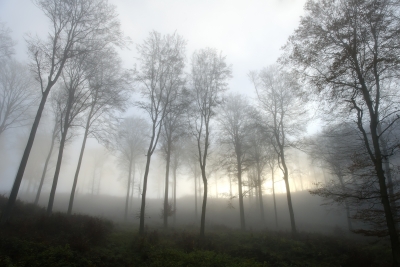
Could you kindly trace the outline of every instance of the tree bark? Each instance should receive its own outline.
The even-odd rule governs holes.
[[[281,157],[281,161],[284,171],[284,179],[286,190],[287,199],[289,211],[291,226],[292,235],[295,236],[297,235],[297,231],[295,221],[294,213],[292,204],[291,195],[289,184],[288,170],[286,165],[284,157]]]
[[[197,204],[198,197],[197,192],[198,194],[197,181],[197,167],[195,166],[194,174],[195,178],[194,176],[195,186],[195,220],[197,223],[198,219],[198,202]]]
[[[243,231],[245,230],[245,226],[244,207],[243,201],[242,184],[242,168],[240,160],[240,155],[237,156],[238,178],[238,182],[239,200],[240,217],[240,221],[241,229]]]
[[[164,202],[163,223],[164,229],[168,228],[168,213],[169,209],[168,204],[168,200],[169,180],[169,173],[170,165],[171,147],[171,143],[170,138],[168,138],[167,149],[166,168],[165,179],[165,183]]]
[[[387,225],[391,243],[393,260],[394,261],[393,266],[400,266],[400,245],[392,210],[388,193],[385,176],[383,168],[382,155],[380,149],[379,142],[379,138],[377,134],[376,129],[377,124],[376,120],[372,119],[370,124],[371,134],[372,139],[375,153],[375,159],[374,163],[376,172],[378,177],[379,185],[380,189],[381,201],[383,205]]]
[[[274,169],[272,168],[271,167],[272,179],[272,185],[273,197],[274,207],[275,221],[276,225],[276,229],[278,229],[278,224],[277,209],[276,205],[275,188],[274,173]]]
[[[257,164],[257,172],[258,196],[259,200],[260,212],[263,225],[265,222],[264,208],[263,201],[262,190],[261,173],[260,163],[258,161]]]
[[[204,188],[203,198],[202,207],[201,219],[200,232],[200,239],[204,239],[205,235],[205,217],[207,201],[208,187],[206,174],[205,170],[205,166],[204,164],[201,168],[202,177]]]
[[[151,156],[150,151],[148,151],[148,153],[146,157],[146,164],[144,176],[143,181],[142,200],[141,204],[140,217],[139,233],[140,235],[144,235],[144,222],[146,198],[147,186],[147,182],[149,171]]]
[[[173,207],[174,211],[173,216],[173,222],[175,226],[176,222],[176,186],[177,170],[177,162],[175,162],[173,169],[174,182],[174,186],[173,201]]]

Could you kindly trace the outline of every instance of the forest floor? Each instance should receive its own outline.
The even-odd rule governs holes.
[[[295,239],[288,232],[258,231],[249,231],[243,232],[220,226],[206,232],[206,238],[200,243],[198,236],[198,228],[191,226],[178,229],[164,230],[150,227],[143,236],[138,235],[137,227],[132,225],[116,224],[103,219],[82,215],[68,216],[62,213],[55,213],[49,217],[45,215],[45,210],[30,204],[26,204],[18,201],[13,211],[13,215],[9,223],[0,227],[0,266],[163,266],[302,266],[363,266],[391,266],[391,256],[390,247],[384,239],[372,242],[359,238],[357,240],[342,236],[329,236],[313,233],[299,233]],[[6,198],[0,196],[0,209],[2,210],[6,202]]]

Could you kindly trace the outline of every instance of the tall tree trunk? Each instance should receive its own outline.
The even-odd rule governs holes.
[[[398,216],[397,214],[397,210],[395,200],[395,196],[393,188],[393,183],[390,166],[387,148],[387,144],[385,140],[381,136],[380,141],[382,148],[383,156],[384,154],[383,160],[384,168],[386,176],[388,180],[387,186],[388,188],[390,201],[391,201],[392,212],[396,222],[396,220]],[[381,125],[379,122],[377,129],[378,134],[380,135],[381,133]],[[398,224],[396,223],[395,223],[397,228]]]
[[[56,137],[54,133],[53,132],[50,149],[46,159],[42,174],[40,182],[35,199],[34,204],[37,205],[39,200],[42,188],[46,174],[48,166],[54,146],[55,141]]]
[[[67,112],[66,110],[63,132],[62,132],[60,144],[58,156],[53,182],[51,190],[47,209],[47,215],[51,215],[54,202],[55,193],[58,181],[60,171],[65,143],[68,130],[69,126],[69,119],[71,108],[71,97],[70,95],[67,105]]]
[[[147,183],[149,171],[151,157],[150,150],[149,148],[146,159],[146,164],[144,176],[143,180],[142,199],[141,204],[140,217],[139,234],[142,235],[144,234],[144,227],[145,207],[146,201]]]
[[[50,81],[46,89],[42,94],[41,102],[40,102],[38,110],[33,124],[31,130],[26,147],[23,154],[12,188],[10,194],[9,198],[1,216],[0,223],[4,223],[8,221],[13,207],[15,203],[21,183],[24,173],[28,160],[33,144],[35,137],[44,108],[47,98],[51,88],[54,83]]]
[[[240,221],[241,229],[243,231],[245,230],[245,226],[244,207],[243,201],[242,184],[242,168],[240,158],[240,156],[237,156],[237,162],[238,174],[237,172],[238,178],[238,183],[239,201],[240,217]]]
[[[174,183],[173,203],[173,207],[174,211],[173,216],[173,220],[174,226],[176,223],[176,191],[177,185],[176,187],[177,170],[177,162],[175,162],[173,169],[173,174],[174,180],[173,185]],[[176,161],[176,159],[174,160]]]
[[[131,189],[130,204],[130,210],[134,209],[133,208],[133,202],[134,194],[135,178],[136,166],[135,162],[133,162],[132,171]]]
[[[278,222],[277,211],[276,202],[275,189],[274,172],[274,168],[271,168],[272,178],[272,185],[273,197],[274,207],[275,221],[276,225],[276,229],[278,229]]]
[[[295,221],[294,213],[292,204],[290,188],[289,184],[289,180],[288,169],[286,165],[285,159],[283,153],[281,156],[281,161],[284,173],[284,179],[286,190],[287,199],[289,211],[291,226],[292,235],[295,236],[297,235],[297,231]]]
[[[198,194],[197,181],[197,176],[198,178],[197,170],[197,166],[195,166],[194,175],[195,175],[194,179],[195,183],[195,220],[197,223],[198,219],[198,206],[197,202],[198,198],[197,192]]]
[[[67,214],[71,216],[72,211],[75,193],[77,183],[84,152],[87,139],[89,131],[92,115],[94,108],[95,104],[92,104],[91,107],[87,120],[85,129],[84,136],[78,161],[78,162],[74,178],[73,185],[71,192],[68,209]]]
[[[164,202],[164,206],[163,221],[163,225],[165,229],[168,227],[168,213],[169,209],[168,200],[169,180],[170,159],[171,153],[171,142],[170,138],[168,138],[167,149],[166,168],[165,179],[165,183]]]
[[[127,192],[125,204],[124,219],[125,222],[127,222],[128,210],[128,206],[130,193],[131,181],[132,166],[133,162],[133,151],[131,151],[128,174],[128,181]]]
[[[28,181],[27,190],[26,188],[26,193],[29,194],[31,190],[32,184],[32,178],[33,177],[29,176]]]
[[[87,139],[88,132],[88,128],[86,128],[85,131],[83,140],[80,153],[80,156],[79,156],[77,168],[75,174],[69,202],[67,214],[70,215],[71,215],[72,211],[75,193],[76,188],[80,170],[81,165],[85,148],[86,143]]]
[[[257,162],[257,170],[256,168],[257,174],[257,178],[258,194],[260,210],[261,218],[264,225],[265,222],[264,208],[263,201],[262,188],[261,175],[261,171],[260,164],[261,163]]]
[[[200,230],[200,239],[204,239],[205,235],[205,218],[207,201],[208,187],[206,174],[205,169],[205,165],[201,166],[201,171],[204,189],[202,207],[201,219]]]
[[[379,139],[376,129],[377,129],[377,120],[373,117],[370,124],[371,134],[374,150],[375,157],[374,164],[378,179],[380,190],[381,201],[383,205],[386,221],[390,238],[391,243],[394,266],[400,266],[400,245],[395,223],[388,193],[384,171],[383,166],[382,156],[380,148]]]

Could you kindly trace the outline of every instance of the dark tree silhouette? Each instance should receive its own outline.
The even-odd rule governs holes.
[[[148,148],[146,155],[146,165],[144,174],[139,229],[140,234],[144,234],[145,206],[146,202],[147,184],[150,167],[151,157],[156,149],[165,118],[178,98],[180,89],[184,81],[183,77],[185,42],[182,37],[176,34],[163,36],[153,30],[143,44],[138,45],[139,61],[139,70],[136,70],[135,79],[141,87],[143,101],[137,102],[138,107],[145,111],[150,117],[152,126]]]
[[[399,103],[398,94],[393,93],[392,86],[398,82],[398,75],[400,48],[398,44],[400,39],[400,26],[399,5],[398,1],[388,0],[381,1],[375,0],[360,1],[356,0],[347,1],[341,0],[325,0],[321,1],[308,1],[305,7],[305,16],[301,19],[300,24],[285,46],[285,56],[280,60],[304,78],[315,91],[329,103],[335,105],[336,110],[341,110],[343,117],[352,116],[362,136],[369,160],[374,167],[374,171],[378,179],[380,195],[392,249],[394,266],[400,266],[400,244],[389,196],[384,167],[384,159],[389,155],[384,155],[381,140],[382,133],[389,130],[400,117],[397,103]]]
[[[191,91],[193,100],[189,117],[189,122],[191,130],[197,144],[198,162],[200,166],[204,189],[201,218],[200,231],[200,237],[204,239],[205,229],[205,218],[207,199],[208,187],[206,171],[207,161],[209,155],[210,139],[210,124],[216,113],[216,108],[221,100],[221,95],[227,88],[227,80],[231,75],[231,68],[225,63],[225,58],[214,49],[208,48],[195,52],[192,57],[191,68]]]
[[[102,48],[112,43],[119,45],[123,45],[124,41],[117,18],[114,7],[108,4],[107,0],[74,0],[70,1],[58,0],[35,0],[35,4],[40,8],[49,19],[51,23],[51,30],[46,41],[43,41],[37,38],[28,38],[28,44],[29,54],[32,60],[31,67],[40,86],[42,96],[21,161],[16,176],[7,204],[4,209],[1,216],[1,223],[8,221],[12,209],[16,200],[19,189],[28,160],[46,101],[50,91],[59,78],[67,61],[75,56],[85,54]]]

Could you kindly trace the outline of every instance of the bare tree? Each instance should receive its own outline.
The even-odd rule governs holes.
[[[29,114],[32,108],[37,103],[38,96],[33,87],[34,79],[27,68],[14,60],[5,60],[3,64],[0,64],[0,135],[5,131],[12,128],[26,126],[32,118]]]
[[[11,55],[14,54],[14,47],[15,43],[12,39],[10,35],[11,30],[7,27],[5,23],[0,22],[0,62],[6,58],[10,58]]]
[[[285,47],[286,52],[282,61],[292,68],[308,82],[322,98],[335,105],[335,109],[341,111],[340,118],[351,116],[363,138],[364,146],[377,177],[381,200],[384,211],[387,228],[391,243],[394,266],[400,266],[400,244],[389,197],[384,166],[384,159],[391,155],[384,155],[380,140],[383,133],[389,130],[400,117],[398,108],[399,96],[397,92],[399,61],[400,48],[399,44],[400,34],[398,30],[400,26],[399,5],[398,1],[387,0],[381,1],[376,0],[360,1],[354,0],[348,1],[338,0],[336,1],[308,1],[305,7],[305,15],[300,22],[300,26],[290,38]],[[317,56],[315,51],[321,51]]]
[[[51,30],[46,41],[43,41],[37,38],[32,38],[28,39],[29,54],[32,60],[31,67],[40,86],[42,96],[21,161],[7,204],[2,213],[1,218],[2,223],[8,220],[10,213],[15,202],[38,127],[46,101],[51,89],[59,78],[67,61],[75,56],[84,54],[99,50],[112,43],[119,45],[123,45],[124,41],[115,9],[105,0],[73,0],[69,1],[59,0],[35,0],[36,5],[40,8],[49,19],[51,23]]]
[[[249,146],[248,154],[248,159],[250,163],[255,169],[256,186],[261,218],[263,223],[265,223],[265,213],[263,199],[263,191],[262,186],[265,180],[263,177],[263,172],[265,171],[265,167],[268,163],[268,160],[272,153],[274,153],[271,148],[270,139],[263,126],[258,124],[263,120],[258,115],[254,114],[250,120],[251,120],[250,130],[248,138]]]
[[[271,66],[268,68],[264,69],[258,74],[253,73],[251,77],[257,92],[260,108],[266,117],[266,123],[271,134],[271,141],[278,159],[278,165],[282,172],[286,188],[287,199],[291,224],[292,235],[296,235],[297,233],[289,183],[289,174],[287,164],[287,148],[293,146],[294,138],[300,134],[305,128],[305,112],[303,109],[303,104],[301,99],[297,94],[299,90],[299,86],[292,76],[279,70],[277,66]]]
[[[60,112],[62,111],[59,105],[61,101],[59,101],[55,98],[51,98],[52,105],[52,109],[54,116],[54,123],[51,136],[51,143],[50,147],[43,169],[42,174],[37,192],[35,199],[34,204],[37,205],[39,200],[44,181],[48,168],[48,166],[53,150],[56,140],[59,136],[61,123],[61,116],[64,115]],[[60,96],[60,93],[55,95]]]
[[[140,70],[136,70],[135,77],[136,81],[140,84],[143,101],[137,102],[138,107],[145,111],[149,115],[152,126],[149,145],[147,151],[146,158],[146,166],[143,181],[143,186],[139,230],[140,234],[144,234],[144,223],[147,183],[151,158],[157,145],[166,115],[170,112],[170,106],[174,104],[178,97],[180,88],[183,84],[184,53],[186,44],[182,37],[176,34],[163,36],[153,30],[143,44],[138,45],[138,49],[140,65]]]
[[[92,55],[87,59],[85,73],[87,78],[89,93],[88,105],[86,122],[81,149],[72,187],[68,209],[68,215],[71,215],[75,192],[81,165],[87,138],[92,136],[101,141],[103,133],[105,133],[113,127],[112,124],[117,121],[116,114],[124,110],[128,99],[127,91],[128,80],[129,76],[122,70],[120,61],[115,51],[111,48],[91,54]]]
[[[172,157],[171,164],[173,176],[173,211],[174,209],[173,218],[173,223],[176,224],[177,202],[176,191],[177,193],[177,171],[180,166],[181,166],[183,159],[185,151],[185,147],[183,142],[180,140],[181,142],[177,144],[172,152],[171,159]]]
[[[175,157],[174,158],[173,167],[174,175],[174,182],[176,182],[176,171],[179,158],[175,152],[177,144],[180,140],[181,137],[185,135],[185,128],[184,119],[183,115],[187,106],[187,100],[183,94],[183,86],[178,93],[180,96],[176,102],[169,106],[168,111],[164,118],[162,136],[161,140],[162,146],[162,151],[165,157],[166,163],[165,186],[164,198],[163,213],[163,218],[164,228],[168,228],[168,216],[175,213],[175,210],[170,210],[169,207],[172,206],[168,202],[169,177],[171,161],[171,156]],[[176,183],[174,183],[174,187],[176,191]],[[174,207],[176,204],[174,201]],[[184,84],[179,84],[181,86]]]
[[[63,84],[60,89],[60,95],[58,99],[59,103],[58,106],[63,110],[60,112],[62,115],[60,121],[60,128],[61,136],[56,166],[52,186],[50,193],[49,202],[47,208],[47,214],[51,215],[57,185],[62,161],[64,148],[67,140],[68,130],[72,127],[80,124],[76,121],[88,107],[88,102],[90,91],[88,90],[87,77],[85,71],[85,64],[86,56],[82,55],[75,58],[67,63],[63,71],[62,76]]]
[[[127,117],[118,125],[116,135],[112,138],[110,138],[108,145],[109,148],[117,153],[119,158],[124,165],[128,167],[128,179],[126,200],[124,217],[125,221],[127,220],[129,197],[130,195],[131,183],[135,183],[132,180],[132,174],[135,168],[135,164],[139,156],[144,155],[146,148],[146,140],[148,136],[150,127],[147,122],[143,119],[139,117]]]
[[[351,231],[353,230],[351,218],[349,198],[360,196],[359,194],[350,193],[350,188],[352,185],[353,176],[351,170],[353,163],[354,155],[355,151],[359,151],[361,145],[360,140],[354,140],[357,134],[349,124],[344,123],[340,125],[338,124],[332,126],[324,129],[324,131],[310,140],[307,149],[314,163],[329,171],[337,180],[329,182],[323,185],[321,183],[317,183],[317,188],[309,191],[312,194],[317,194],[328,198],[329,192],[337,191],[335,195],[331,197],[336,201],[344,204],[346,211],[346,216],[348,224],[348,230]],[[332,190],[331,186],[334,184],[336,188],[337,181],[340,185],[341,194],[336,190]]]
[[[208,48],[193,53],[191,65],[191,92],[193,96],[193,101],[189,117],[190,127],[197,144],[198,160],[202,176],[204,190],[202,206],[200,233],[200,237],[204,239],[205,222],[205,218],[208,188],[206,171],[207,161],[209,155],[211,123],[216,114],[216,108],[221,100],[221,95],[227,88],[227,80],[231,75],[231,68],[225,63],[225,57],[220,54],[214,49]]]
[[[278,220],[276,203],[275,184],[276,181],[275,180],[276,162],[278,161],[277,156],[275,153],[270,153],[269,157],[267,158],[267,162],[270,168],[271,174],[271,182],[272,186],[273,202],[274,208],[275,224],[277,230],[278,228]]]
[[[243,191],[243,184],[242,175],[248,166],[248,154],[250,146],[249,145],[248,138],[251,132],[250,124],[251,112],[252,111],[249,104],[243,96],[239,94],[235,95],[229,94],[224,100],[217,117],[220,131],[219,138],[219,142],[227,147],[227,153],[233,155],[235,163],[234,170],[235,168],[238,182],[240,221],[242,231],[245,231],[245,220],[243,198],[244,194]],[[223,158],[229,158],[228,156]]]

